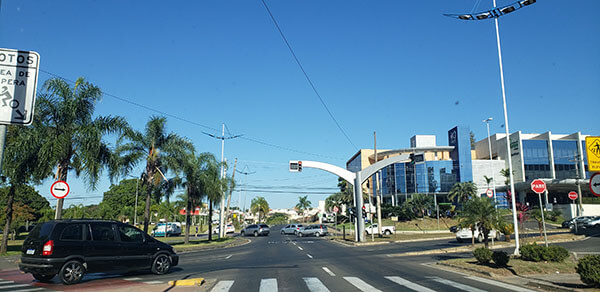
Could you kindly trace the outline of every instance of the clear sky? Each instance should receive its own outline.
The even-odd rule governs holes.
[[[260,0],[216,1],[29,1],[3,0],[0,14],[0,47],[36,51],[41,55],[38,92],[42,83],[54,74],[72,80],[82,76],[108,93],[168,114],[168,129],[190,139],[201,152],[208,151],[220,158],[221,142],[202,133],[220,134],[221,124],[225,123],[232,135],[244,134],[243,138],[226,141],[225,156],[233,167],[234,158],[239,158],[238,168],[254,174],[236,175],[237,183],[286,193],[246,192],[246,207],[255,195],[265,196],[273,208],[293,207],[304,191],[315,206],[327,196],[312,193],[333,193],[338,179],[329,173],[307,169],[302,173],[288,173],[288,160],[317,160],[342,166],[360,148],[372,148],[375,130],[379,150],[408,147],[410,137],[416,134],[436,134],[438,145],[447,145],[447,131],[458,124],[469,126],[479,140],[486,137],[484,118],[493,117],[492,132],[504,132],[500,80],[494,21],[463,21],[446,17],[441,14],[487,10],[492,7],[492,0],[430,1],[327,1],[320,0],[266,1],[321,96],[351,141],[347,140],[334,123],[302,74]],[[566,1],[540,0],[535,4],[500,18],[510,131],[600,134],[600,17],[600,0]],[[142,130],[149,117],[157,113],[106,95],[97,106],[97,115],[123,115],[133,127]],[[71,192],[64,205],[98,203],[110,183],[105,178],[95,190],[89,190],[70,173]],[[52,202],[48,181],[37,189]],[[233,205],[245,201],[237,191],[233,197]],[[498,0],[498,5],[506,5],[515,1]]]

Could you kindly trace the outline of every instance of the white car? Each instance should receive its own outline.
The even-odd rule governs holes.
[[[600,216],[597,216],[585,222],[585,227],[587,228],[591,228],[600,227]]]
[[[235,229],[233,225],[231,224],[227,224],[225,229],[226,233],[234,233],[235,231]],[[214,229],[213,230],[213,234],[218,234],[219,232],[219,226],[218,226]]]
[[[299,231],[303,228],[303,225],[301,224],[289,224],[282,228],[280,232],[282,235],[285,234],[293,234],[297,235]]]
[[[456,233],[456,240],[459,242],[470,242],[472,239],[472,232],[470,228],[463,228],[458,230]],[[499,241],[501,233],[496,231],[496,230],[491,229],[488,234],[488,238],[491,239],[493,238]],[[480,242],[480,243],[484,241],[484,237],[482,233],[481,234],[477,228],[474,233],[474,236],[476,240],[476,242]]]
[[[365,226],[365,231],[369,236],[371,233],[378,234],[378,224],[376,223],[366,227]],[[388,235],[394,234],[395,232],[395,226],[382,226],[381,229],[383,234]]]

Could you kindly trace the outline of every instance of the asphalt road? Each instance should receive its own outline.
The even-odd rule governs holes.
[[[191,288],[191,291],[457,291],[528,291],[517,287],[509,286],[497,281],[463,275],[438,269],[427,264],[446,258],[470,256],[465,254],[417,256],[413,257],[391,257],[392,254],[441,248],[464,245],[469,243],[458,243],[452,239],[355,247],[339,244],[326,237],[299,237],[279,234],[281,226],[274,226],[270,235],[265,237],[246,237],[250,242],[244,245],[230,248],[180,253],[180,264],[167,275],[158,276],[145,271],[123,275],[97,274],[87,275],[81,284],[69,286],[62,285],[56,278],[53,284],[37,283],[29,274],[21,274],[14,270],[0,270],[0,291],[150,291],[183,290],[179,287],[171,288],[165,283],[171,280],[177,280],[201,277],[207,281],[200,287]],[[564,243],[562,245],[576,252],[596,252],[600,242],[600,238],[597,233],[584,241]],[[10,289],[4,290],[2,284]]]

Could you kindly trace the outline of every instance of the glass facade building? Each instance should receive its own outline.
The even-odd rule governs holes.
[[[549,155],[548,142],[545,140],[522,140],[523,150],[523,162],[524,166],[525,178],[528,181],[539,178],[551,178],[550,164]]]

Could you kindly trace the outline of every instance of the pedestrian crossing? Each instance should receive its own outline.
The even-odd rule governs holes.
[[[50,290],[40,287],[36,287],[29,284],[26,284],[16,283],[13,281],[8,280],[0,279],[0,291],[6,291],[23,292],[44,291],[48,291]]]
[[[473,276],[460,276],[451,280],[436,276],[425,277],[421,283],[416,283],[399,276],[384,276],[383,278],[387,284],[385,285],[380,282],[372,283],[358,277],[352,276],[341,277],[343,281],[342,285],[347,284],[359,291],[367,292],[380,292],[382,288],[387,291],[407,291],[430,292],[450,290],[457,290],[471,292],[483,292],[491,288],[483,289],[471,286],[475,284],[466,284],[458,281],[463,279],[478,282],[478,286],[491,286],[496,290],[524,292],[535,292],[532,290],[485,278]],[[321,292],[340,291],[340,286],[332,287],[328,288],[318,277],[303,277],[302,279],[305,285],[306,291],[315,292]],[[239,287],[235,287],[235,280],[217,280],[215,284],[212,288],[208,287],[209,291],[216,292],[238,291],[257,291],[247,286]],[[276,278],[261,279],[258,292],[277,292],[280,287],[283,290],[289,290],[289,288],[279,286]],[[293,291],[302,291],[302,288],[294,287]],[[426,287],[434,282],[436,287]],[[329,278],[329,283],[333,278]]]

